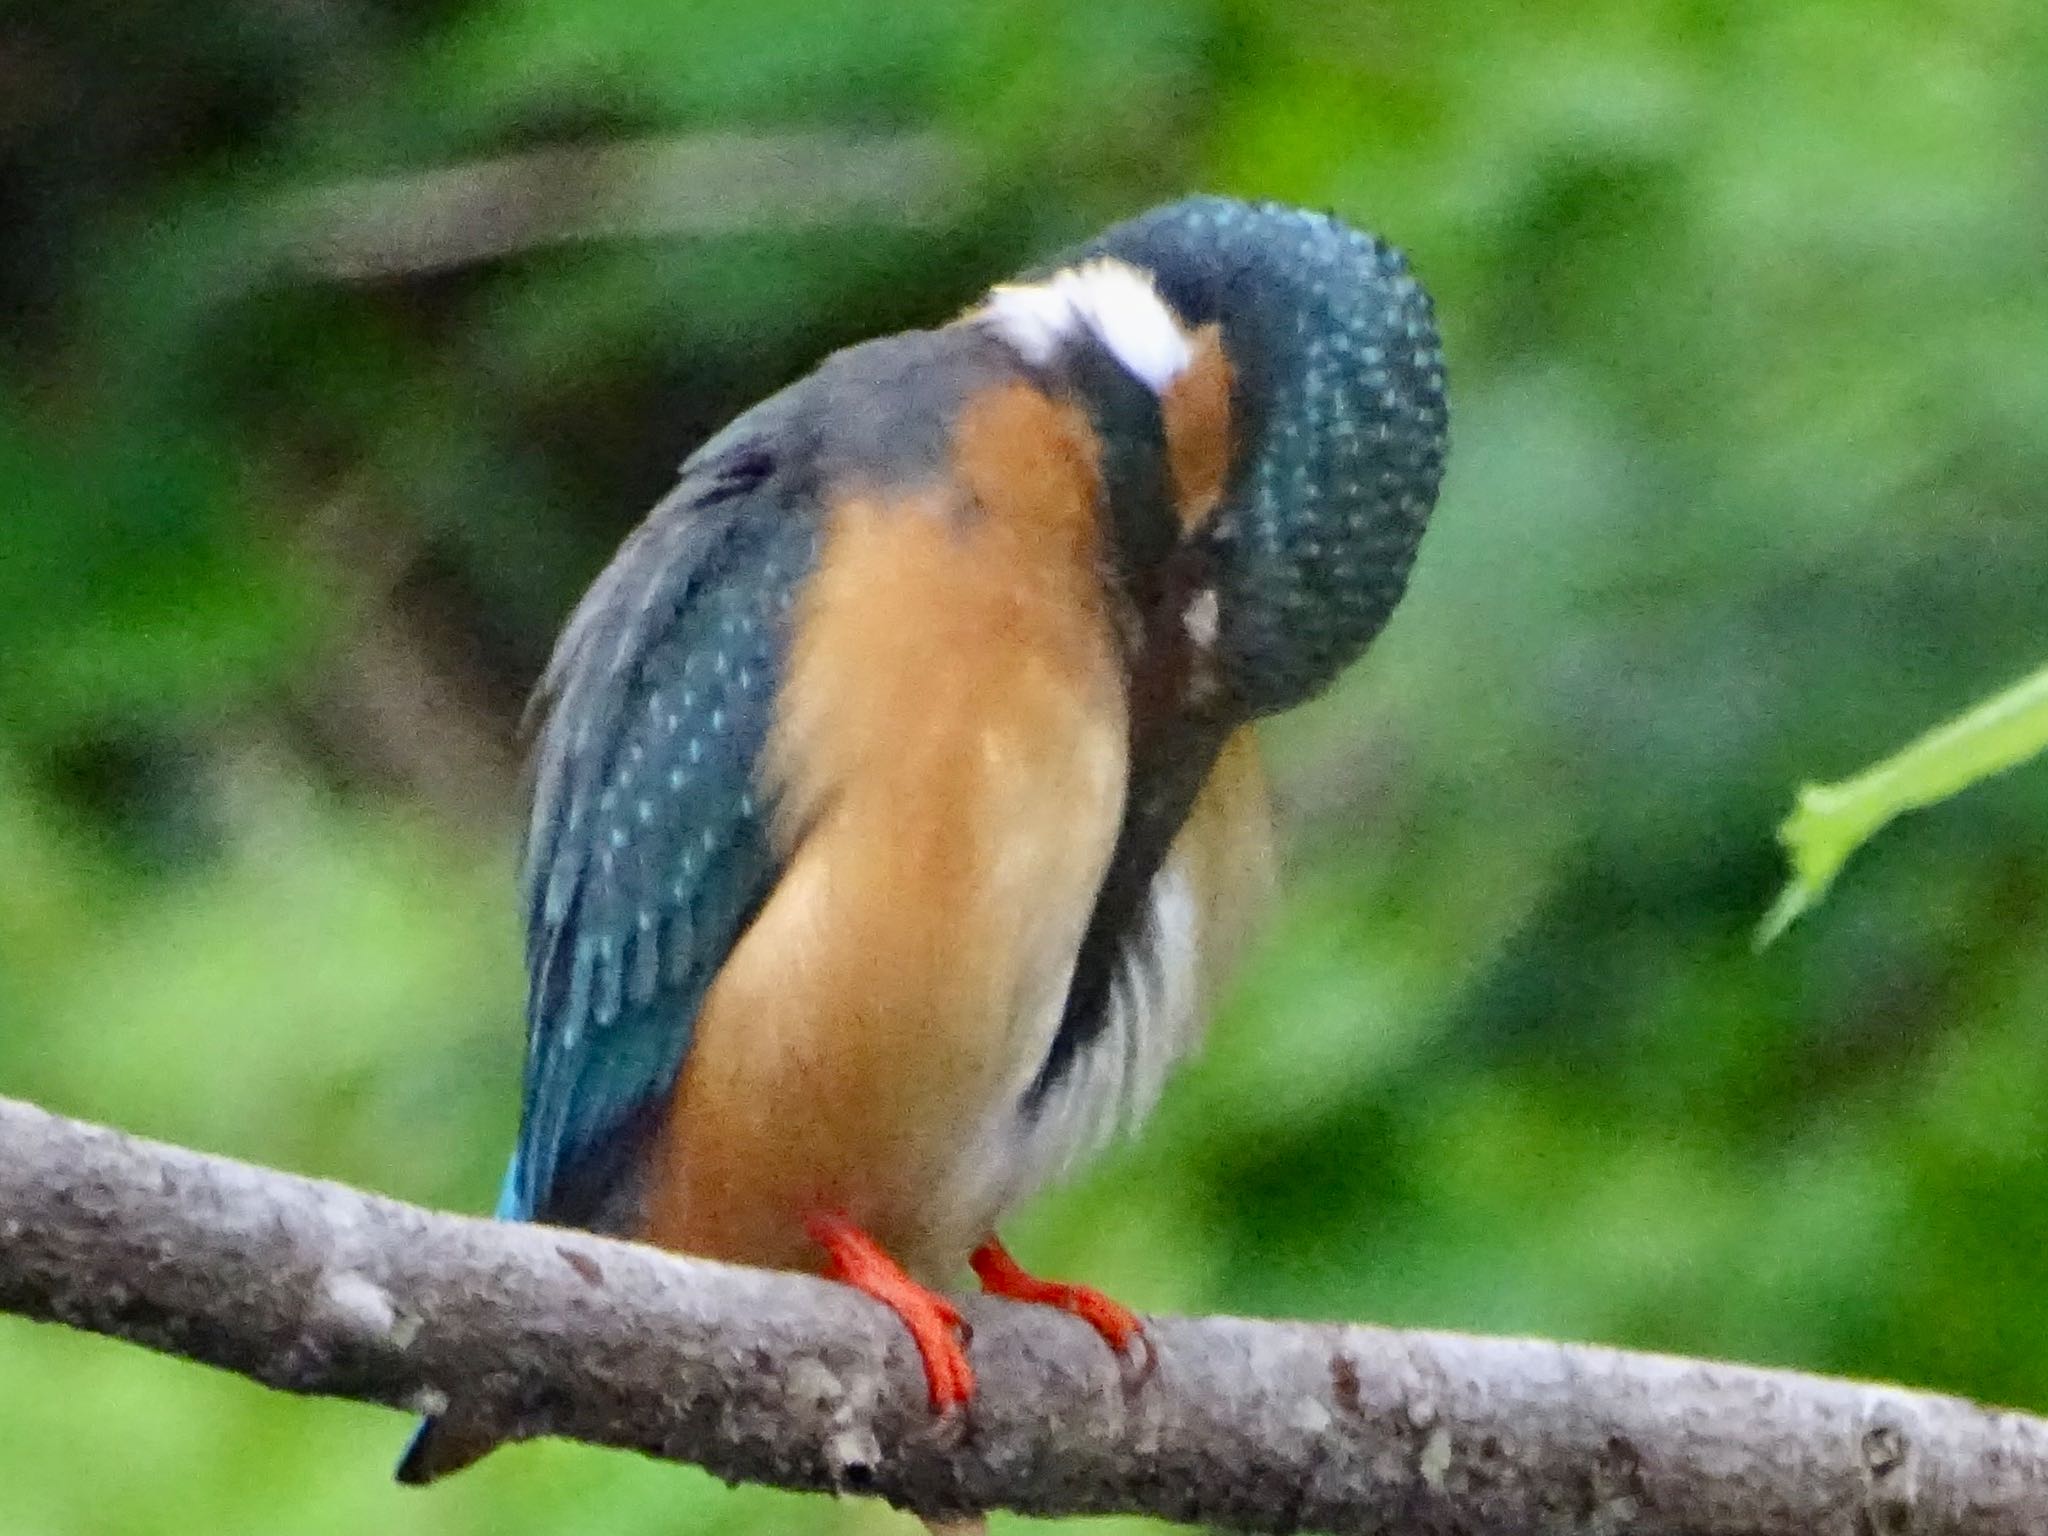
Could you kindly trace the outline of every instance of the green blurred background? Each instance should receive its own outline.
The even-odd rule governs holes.
[[[520,984],[511,889],[519,798],[518,707],[569,604],[703,434],[840,343],[950,316],[988,281],[1113,218],[1196,187],[1329,206],[1405,245],[1439,300],[1454,389],[1452,473],[1408,603],[1371,660],[1273,736],[1290,859],[1287,904],[1212,1041],[1143,1138],[1016,1223],[1019,1253],[1153,1309],[1214,1309],[1563,1336],[1906,1380],[2048,1411],[2048,769],[2024,770],[1902,825],[1856,861],[1832,902],[1760,958],[1748,938],[1781,873],[1771,834],[1797,780],[1848,772],[2048,654],[2048,14],[2037,0],[1329,4],[1267,0],[692,5],[643,0],[221,2],[0,8],[0,1091],[151,1134],[464,1210],[488,1206],[513,1124]],[[722,1487],[698,1473],[570,1446],[521,1447],[424,1494],[390,1486],[398,1415],[286,1397],[118,1345],[0,1319],[0,1527],[8,1536],[169,1531],[507,1533],[897,1528],[885,1510]]]

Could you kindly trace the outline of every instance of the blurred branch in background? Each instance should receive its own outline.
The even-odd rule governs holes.
[[[934,1423],[901,1331],[864,1298],[820,1280],[696,1262],[569,1232],[440,1215],[332,1185],[130,1138],[0,1098],[0,1308],[132,1340],[294,1390],[464,1415],[514,1438],[557,1433],[701,1464],[723,1477],[811,1490],[872,1493],[931,1515],[1002,1506],[1042,1514],[1130,1511],[1249,1529],[1430,1533],[1625,1529],[1640,1536],[1795,1536],[1840,1531],[2005,1536],[2048,1529],[2048,1422],[1892,1388],[1587,1347],[1338,1326],[1172,1318],[1148,1324],[1158,1370],[1129,1386],[1094,1339],[1050,1312],[990,1302],[971,1307],[980,1389],[965,1427]]]
[[[1899,815],[1933,805],[2048,750],[2048,666],[1916,739],[1906,747],[1851,778],[1834,783],[1807,785],[1800,790],[1794,812],[1783,822],[1778,833],[1792,864],[1791,878],[1758,929],[1757,943],[1767,946],[1823,898],[1848,857]]]
[[[336,655],[296,686],[291,700],[296,723],[317,738],[323,753],[396,782],[449,819],[493,828],[514,812],[519,775],[515,751],[472,666],[463,666],[461,627],[413,590],[408,577],[424,558],[418,528],[379,505],[368,481],[344,488],[309,511],[299,535],[307,558],[322,575],[336,611]]]
[[[302,274],[349,282],[438,271],[544,246],[601,239],[785,231],[862,220],[888,220],[893,226],[927,227],[945,224],[967,194],[969,176],[960,148],[937,134],[860,137],[818,132],[703,134],[543,149],[403,175],[345,182],[295,194],[281,202],[274,227],[275,254]]]

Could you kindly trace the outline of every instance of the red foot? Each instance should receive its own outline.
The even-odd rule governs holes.
[[[1070,1313],[1090,1325],[1119,1355],[1130,1356],[1143,1337],[1143,1328],[1136,1314],[1094,1288],[1042,1280],[1023,1270],[993,1235],[972,1253],[970,1262],[986,1293],[1017,1301],[1050,1306]]]
[[[832,1277],[881,1302],[895,1312],[909,1330],[924,1365],[932,1411],[944,1415],[967,1404],[974,1392],[974,1377],[962,1344],[963,1321],[959,1312],[946,1298],[916,1283],[867,1233],[841,1214],[831,1213],[810,1217],[806,1229],[829,1255]]]

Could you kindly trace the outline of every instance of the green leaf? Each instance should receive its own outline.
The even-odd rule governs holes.
[[[1851,778],[1834,783],[1802,786],[1793,813],[1780,825],[1779,836],[1792,864],[1792,877],[1758,928],[1758,948],[1773,942],[1792,922],[1820,901],[1850,855],[1898,815],[1934,804],[2048,749],[2048,665],[2023,680],[1914,741],[1900,751]]]

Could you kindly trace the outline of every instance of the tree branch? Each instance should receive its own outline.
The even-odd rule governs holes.
[[[511,1436],[559,1434],[699,1464],[728,1479],[873,1493],[930,1515],[1001,1506],[1037,1514],[1133,1511],[1249,1529],[1404,1533],[1630,1532],[1634,1536],[1859,1536],[1904,1532],[2012,1536],[2048,1530],[2048,1422],[1932,1395],[1770,1371],[1543,1342],[1213,1318],[1154,1321],[1155,1375],[1128,1392],[1098,1340],[1071,1319],[996,1302],[970,1305],[981,1390],[960,1433],[934,1427],[903,1330],[874,1305],[831,1283],[701,1262],[567,1232],[436,1214],[341,1187],[122,1136],[0,1098],[0,1309],[107,1334],[238,1372],[275,1387],[425,1410],[449,1405]]]
[[[970,178],[959,146],[934,134],[855,137],[825,132],[704,134],[541,148],[485,160],[316,187],[290,195],[275,210],[274,247],[287,268],[318,278],[359,281],[440,271],[544,246],[603,239],[726,234],[813,227],[886,218],[893,227],[941,225],[960,202]]]

